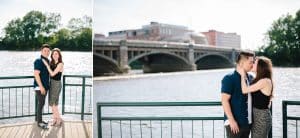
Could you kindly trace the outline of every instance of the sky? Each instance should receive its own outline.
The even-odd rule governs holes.
[[[61,17],[61,23],[65,26],[67,25],[68,21],[72,18],[80,18],[84,16],[85,15],[91,16],[92,18],[92,14],[93,0],[0,0],[0,27],[2,35],[3,33],[3,29],[7,24],[7,23],[13,19],[20,18],[21,18],[27,13],[32,10],[36,10],[40,11],[44,13],[48,12],[55,13],[60,13]]]
[[[127,29],[138,29],[145,25],[150,24],[151,20],[162,23],[179,25],[183,25],[196,32],[204,32],[212,29],[226,33],[231,32],[235,32],[241,36],[242,49],[248,49],[255,50],[266,42],[265,38],[265,34],[275,20],[285,15],[289,14],[295,16],[296,11],[300,10],[300,0],[94,0],[94,9],[93,23],[94,33],[101,33],[107,36],[109,31],[115,31]]]

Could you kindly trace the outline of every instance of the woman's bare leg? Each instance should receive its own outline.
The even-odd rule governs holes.
[[[57,124],[58,125],[60,126],[63,120],[62,119],[59,112],[58,105],[56,105],[54,109],[56,110]]]
[[[57,118],[61,118],[61,116],[59,112],[58,105],[54,106],[56,107],[57,114]]]
[[[57,120],[57,114],[55,110],[55,106],[53,105],[51,106],[52,112],[52,120],[53,120],[51,124],[51,125],[55,125],[55,124]]]

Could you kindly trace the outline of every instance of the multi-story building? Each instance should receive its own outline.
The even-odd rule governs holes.
[[[188,43],[193,42],[191,43],[202,44],[207,44],[207,40],[203,34],[197,34],[192,31],[193,30],[188,30],[188,28],[184,26],[167,24],[164,24],[156,22],[152,22],[148,25],[144,25],[141,29],[129,30],[124,30],[120,31],[110,32],[108,38],[111,39],[129,39],[140,40],[161,41],[184,42]]]
[[[93,40],[94,38],[94,40],[105,39],[105,35],[97,33],[95,33],[94,36]]]
[[[209,45],[219,46],[230,47],[237,48],[241,48],[241,36],[236,34],[237,33],[229,33],[219,32],[215,30],[210,30],[207,32],[201,32],[206,36]]]

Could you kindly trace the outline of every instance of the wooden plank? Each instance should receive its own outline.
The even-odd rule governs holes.
[[[87,137],[85,133],[86,129],[85,131],[85,124],[83,122],[79,122],[77,123],[76,123],[78,134],[78,136],[83,138]]]
[[[65,132],[64,132],[66,137],[72,137],[72,130],[70,130],[71,125],[69,125],[71,124],[67,122],[63,123],[65,124]]]
[[[60,133],[61,129],[60,127],[52,126],[49,125],[49,130],[47,130],[47,134],[46,132],[45,136],[50,137],[60,137]]]
[[[5,137],[3,136],[6,131],[6,128],[0,128],[0,137],[2,137],[0,138]]]
[[[87,133],[89,138],[93,137],[91,136],[92,134],[92,122],[88,122],[86,123],[85,123],[87,127],[87,132],[89,133]]]
[[[9,125],[0,127],[0,137],[39,137],[43,138],[50,137],[54,137],[63,138],[67,137],[76,138],[83,138],[87,137],[90,138],[91,136],[92,123],[90,122],[76,121],[66,121],[60,127],[54,126],[50,126],[49,124],[49,128],[48,130],[44,130],[40,128],[35,124],[37,123],[17,124]]]
[[[70,122],[69,123],[70,128],[69,128],[71,132],[71,137],[73,138],[77,138],[76,131],[76,126],[75,128],[74,123]]]
[[[6,127],[6,129],[3,136],[5,138],[5,137],[9,137],[10,134],[12,129],[14,128],[12,127]]]
[[[23,132],[23,137],[29,137],[31,130],[31,125],[29,124],[27,125],[25,125],[24,134]]]
[[[15,133],[17,134],[14,136],[19,138],[20,137],[24,137],[24,135],[23,135],[26,130],[26,126],[28,125],[21,125],[17,127],[14,128],[17,128],[16,132]]]

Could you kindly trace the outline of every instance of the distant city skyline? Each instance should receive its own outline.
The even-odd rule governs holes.
[[[80,18],[84,16],[85,15],[92,17],[92,12],[93,12],[92,8],[92,4],[93,0],[66,0],[62,1],[56,0],[1,0],[0,9],[0,36],[2,36],[3,30],[7,23],[12,20],[18,18],[22,18],[26,14],[31,11],[34,10],[40,11],[44,13],[59,13],[61,16],[61,23],[65,26],[67,25],[68,21],[72,18]]]
[[[144,25],[140,28],[136,29],[122,30],[111,32],[106,37],[102,34],[97,34],[96,32],[94,40],[100,39],[105,37],[107,39],[114,39],[121,40],[119,39],[135,40],[158,41],[179,42],[188,43],[201,44],[220,47],[224,47],[241,48],[241,36],[235,33],[227,33],[221,32],[214,30],[209,30],[206,32],[197,33],[193,30],[189,30],[186,26],[181,26],[156,22],[150,22],[150,24]]]
[[[181,0],[147,0],[143,1],[135,0],[122,1],[112,0],[96,0],[94,3],[94,29],[94,33],[101,33],[108,37],[108,32],[130,29],[137,29],[144,25],[148,24],[152,21],[169,24],[180,25],[188,27],[188,29],[193,30],[198,33],[207,31],[211,29],[227,33],[236,33],[241,36],[242,46],[243,49],[248,49],[255,50],[259,47],[264,44],[265,35],[264,35],[271,26],[273,22],[284,15],[289,14],[294,16],[297,10],[300,10],[300,1],[296,0],[267,0],[263,1],[257,0],[246,1],[230,0],[226,1],[210,0],[201,1],[195,0],[189,0],[185,1]]]

